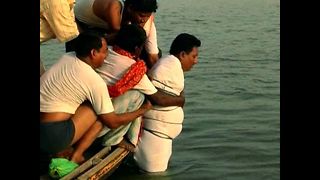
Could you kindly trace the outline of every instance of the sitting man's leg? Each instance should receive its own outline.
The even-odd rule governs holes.
[[[141,124],[141,116],[130,123],[126,125],[120,126],[119,128],[111,130],[107,127],[105,126],[98,136],[99,137],[103,136],[102,144],[105,146],[111,146],[119,144],[123,139],[123,136],[127,134],[128,140],[134,145],[138,144],[137,143]],[[144,94],[136,90],[130,90],[128,91],[122,95],[112,99],[113,104],[115,111],[115,113],[119,114],[129,112],[135,111],[136,110],[143,104],[144,100]]]
[[[83,155],[83,154],[89,147],[97,137],[97,136],[103,127],[103,124],[98,120],[94,110],[89,102],[84,102],[76,111],[74,115],[73,115],[71,119],[73,120],[75,128],[75,134],[72,142],[71,145],[75,144],[75,148],[71,158],[71,161],[81,164],[85,159]]]

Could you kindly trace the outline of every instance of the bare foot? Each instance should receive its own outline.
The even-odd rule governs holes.
[[[69,160],[72,155],[73,151],[74,151],[73,147],[70,147],[62,151],[57,153],[56,155],[55,153],[55,157],[61,158],[65,158]]]
[[[130,152],[134,152],[135,146],[126,140],[124,139],[116,146],[118,146],[130,151]]]
[[[85,160],[84,156],[82,154],[78,155],[75,153],[74,153],[71,158],[71,162],[72,161],[78,164],[78,165],[82,164]]]

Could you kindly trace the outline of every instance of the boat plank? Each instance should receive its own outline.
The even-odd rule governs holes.
[[[69,174],[61,178],[61,180],[67,180],[74,179],[82,173],[83,173],[89,169],[100,163],[105,156],[111,151],[111,147],[109,146],[107,147],[105,147],[89,159],[81,165],[74,170]]]
[[[102,161],[92,168],[77,178],[77,179],[82,180],[88,180],[86,179],[95,180],[99,179],[102,177],[106,177],[112,173],[120,164],[125,157],[129,154],[129,151],[121,147],[118,147],[104,159]]]

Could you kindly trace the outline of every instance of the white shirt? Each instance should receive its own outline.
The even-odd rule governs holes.
[[[149,72],[149,76],[153,79],[152,82],[154,85],[156,87],[163,90],[176,95],[179,96],[181,92],[184,88],[184,75],[181,64],[179,59],[173,55],[167,55],[167,56],[160,58],[156,63],[150,70]]]
[[[90,101],[96,114],[103,114],[112,112],[114,109],[105,83],[99,75],[87,64],[76,57],[73,51],[64,55],[57,62],[40,77],[40,112],[64,112],[74,114],[77,108],[86,100]]]

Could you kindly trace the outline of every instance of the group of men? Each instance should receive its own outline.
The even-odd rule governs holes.
[[[71,161],[81,164],[85,159],[83,154],[97,138],[101,138],[103,146],[112,146],[116,145],[126,148],[134,153],[134,158],[138,166],[146,172],[161,172],[167,169],[172,150],[172,140],[179,135],[182,129],[183,117],[183,107],[185,102],[184,91],[184,72],[190,70],[198,61],[198,49],[201,45],[201,41],[191,34],[181,33],[174,39],[171,45],[169,55],[159,57],[155,27],[153,19],[157,8],[157,0],[125,0],[123,4],[122,0],[77,0],[76,4],[72,1],[63,2],[66,8],[58,9],[55,0],[40,0],[40,42],[53,38],[57,38],[62,42],[70,41],[66,45],[66,50],[71,52],[66,53],[53,65],[40,76],[40,150],[49,154],[55,155],[62,154],[72,148],[72,152],[69,157]],[[57,18],[64,9],[64,18]],[[52,6],[55,11],[49,11]]]

